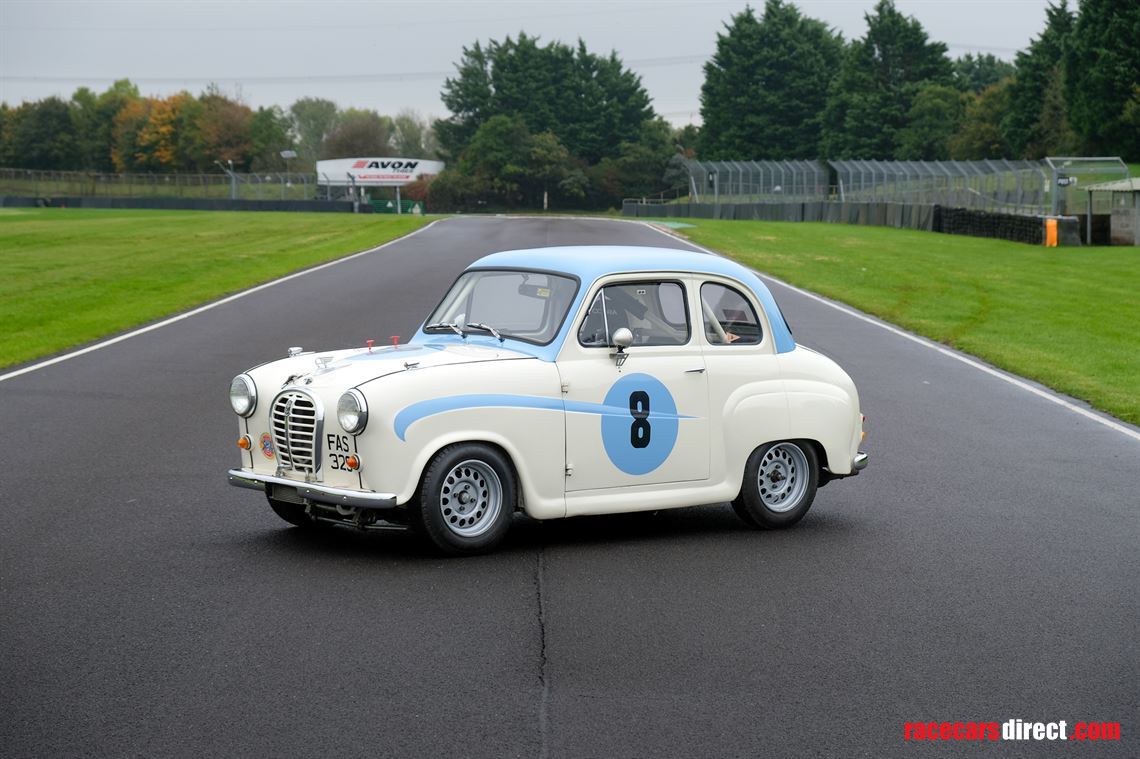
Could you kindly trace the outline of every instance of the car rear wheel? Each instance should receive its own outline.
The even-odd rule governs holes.
[[[514,472],[510,462],[501,452],[485,444],[465,443],[450,446],[437,453],[426,469],[417,495],[409,505],[411,518],[418,530],[443,552],[454,555],[475,554],[491,550],[502,540],[508,530],[517,498]]]
[[[741,492],[732,504],[738,516],[749,525],[761,529],[773,529],[789,527],[800,521],[810,508],[817,490],[819,475],[819,462],[813,446],[801,441],[779,441],[766,444],[754,451],[746,464]]]

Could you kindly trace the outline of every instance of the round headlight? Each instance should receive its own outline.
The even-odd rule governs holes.
[[[351,389],[343,394],[338,401],[337,410],[338,420],[343,429],[350,434],[358,434],[363,430],[367,422],[368,413],[366,401],[361,393],[355,389]]]
[[[240,374],[232,380],[229,393],[231,405],[235,413],[243,417],[249,417],[255,411],[257,398],[256,387],[252,379],[247,374]]]

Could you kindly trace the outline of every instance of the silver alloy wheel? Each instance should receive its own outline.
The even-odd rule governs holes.
[[[789,511],[798,506],[808,488],[809,477],[807,457],[800,447],[792,443],[782,443],[775,445],[766,452],[760,464],[757,476],[757,485],[761,499],[765,507],[774,512],[781,513]]]
[[[470,459],[458,464],[450,470],[444,478],[440,493],[439,505],[445,525],[455,534],[467,538],[479,536],[491,528],[497,519],[502,508],[502,487],[499,477],[493,468],[482,460]]]

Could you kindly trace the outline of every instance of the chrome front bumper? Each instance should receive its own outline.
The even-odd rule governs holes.
[[[295,488],[299,496],[313,502],[325,504],[371,509],[395,508],[397,504],[395,494],[339,488],[257,473],[242,469],[230,469],[228,473],[228,481],[232,486],[256,490],[265,491],[267,485],[279,485]]]
[[[858,451],[852,459],[852,470],[846,474],[835,474],[826,468],[820,474],[820,487],[834,480],[843,480],[847,478],[852,478],[864,470],[868,461],[868,456],[862,451]]]

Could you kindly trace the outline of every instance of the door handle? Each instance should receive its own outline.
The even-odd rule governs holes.
[[[703,373],[707,370],[704,366],[699,368],[687,369],[684,373],[697,373],[695,374]]]

